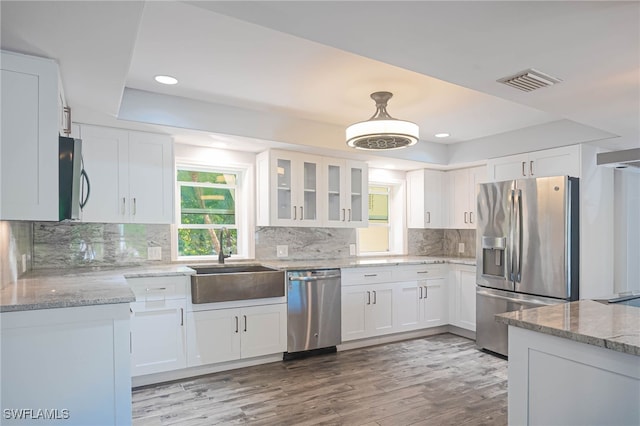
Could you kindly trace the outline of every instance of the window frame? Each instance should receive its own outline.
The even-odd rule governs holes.
[[[250,172],[249,168],[229,166],[219,166],[215,164],[204,164],[197,162],[176,159],[174,180],[175,188],[175,222],[172,226],[172,259],[178,261],[218,261],[218,255],[180,256],[178,252],[179,238],[178,233],[180,229],[220,229],[224,227],[228,229],[235,229],[237,233],[236,241],[237,247],[237,254],[233,254],[232,259],[247,259],[253,256],[252,242],[253,226],[249,216],[246,212],[251,206],[249,201],[251,194],[248,184]],[[214,188],[233,188],[235,192],[235,225],[227,224],[181,224],[181,190],[182,186]],[[211,173],[225,173],[237,175],[235,185],[217,184],[201,182],[178,182],[178,170],[186,170]]]

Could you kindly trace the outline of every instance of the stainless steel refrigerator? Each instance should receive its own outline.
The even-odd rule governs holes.
[[[508,352],[507,326],[496,322],[494,318],[496,314],[569,301],[578,300],[579,275],[579,179],[567,176],[558,176],[478,184],[477,211],[477,251],[476,343],[479,347],[507,356]]]

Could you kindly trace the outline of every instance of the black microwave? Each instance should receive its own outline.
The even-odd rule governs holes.
[[[84,169],[82,155],[82,140],[73,138],[60,136],[59,139],[59,220],[75,220],[80,218],[80,212],[85,206],[89,198],[90,188],[90,184],[87,173]]]

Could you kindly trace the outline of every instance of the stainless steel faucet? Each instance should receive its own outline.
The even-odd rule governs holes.
[[[219,238],[220,248],[218,255],[218,260],[219,264],[225,264],[225,259],[231,257],[231,236],[229,231],[224,227],[223,227],[220,232]],[[224,235],[226,231],[227,238],[226,242],[229,249],[229,254],[227,255],[224,254]]]

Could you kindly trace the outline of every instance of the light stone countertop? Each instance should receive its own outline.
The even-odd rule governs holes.
[[[219,266],[210,262],[190,262],[185,263],[150,265],[134,267],[106,267],[67,269],[45,269],[32,271],[16,282],[4,286],[0,291],[0,312],[9,312],[107,304],[128,303],[136,300],[125,278],[192,275],[196,272],[186,264],[195,265]],[[385,257],[368,257],[337,259],[303,260],[280,260],[260,261],[254,260],[228,261],[227,266],[257,264],[284,270],[357,267],[454,263],[468,265],[475,265],[475,259],[463,258],[416,256],[389,256]]]
[[[633,355],[640,356],[640,308],[617,304],[604,304],[590,300],[581,300],[575,302],[553,305],[496,315],[496,320],[505,324],[609,349]]]

